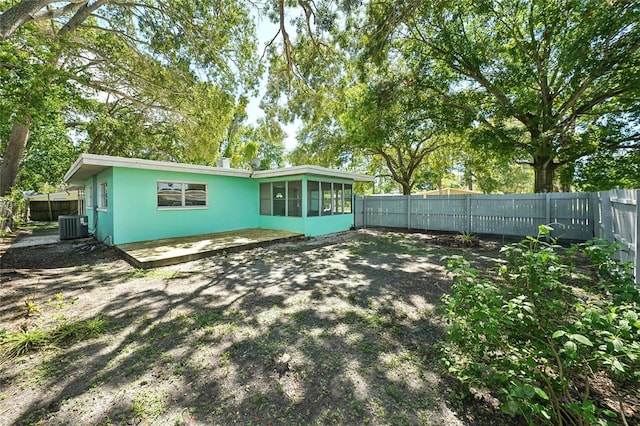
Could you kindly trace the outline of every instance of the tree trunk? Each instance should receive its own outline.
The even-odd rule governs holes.
[[[0,14],[0,40],[8,39],[18,28],[28,22],[32,21],[37,13],[51,2],[50,0],[28,0],[19,2]]]
[[[15,123],[12,128],[7,147],[4,153],[3,163],[0,166],[0,196],[4,196],[9,193],[14,185],[21,161],[23,157],[30,133],[29,128],[22,124]]]
[[[402,191],[403,191],[403,195],[410,195],[411,193],[412,187],[413,186],[405,183],[401,183]]]
[[[68,17],[67,22],[61,30],[59,35],[63,35],[68,32],[76,30],[80,24],[86,20],[92,12],[108,2],[108,0],[100,0],[88,6],[89,0],[75,0],[67,2],[58,2],[54,0],[23,0],[18,2],[3,13],[0,13],[0,41],[5,40],[12,36],[20,27],[29,22],[33,21],[52,20],[66,15]],[[68,3],[63,5],[59,3]]]
[[[558,167],[558,164],[554,163],[553,158],[545,156],[534,157],[533,165],[535,178],[534,179],[534,193],[546,193],[554,191],[554,186],[555,172]]]

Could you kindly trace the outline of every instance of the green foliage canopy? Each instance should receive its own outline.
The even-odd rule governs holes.
[[[428,2],[405,0],[372,2],[367,5],[367,28],[366,57],[384,59],[391,55],[400,55],[412,59],[416,79],[439,95],[446,104],[473,114],[477,123],[492,136],[482,139],[489,148],[520,157],[525,156],[535,172],[535,192],[552,191],[556,169],[603,148],[635,147],[640,137],[637,114],[639,100],[640,70],[640,9],[635,1],[566,0],[553,2],[544,0],[470,1],[437,0]]]
[[[67,72],[52,65],[57,59],[60,53],[60,45],[46,38],[37,28],[29,28],[17,35],[10,41],[0,41],[0,118],[0,152],[4,152],[12,129],[12,124],[17,121],[32,128],[32,150],[27,154],[20,174],[21,186],[25,189],[37,190],[40,185],[46,182],[60,182],[70,162],[77,156],[78,150],[66,136],[67,127],[63,117],[78,106],[79,89],[71,83]]]
[[[70,157],[76,157],[78,149],[96,153],[203,163],[210,164],[222,153],[222,145],[237,109],[243,110],[242,94],[254,90],[260,71],[255,51],[255,28],[246,3],[240,1],[228,0],[219,2],[153,1],[139,3],[103,2],[60,2],[42,1],[0,2],[3,44],[0,72],[3,76],[1,108],[3,120],[0,124],[0,141],[6,149],[12,123],[21,122],[31,129],[31,141],[27,148],[24,166],[29,164],[28,160],[67,152]],[[57,184],[62,176],[52,174],[35,178]],[[65,170],[73,159],[57,158],[61,170]],[[22,169],[21,176],[28,180],[29,169]],[[48,119],[45,135],[41,122]],[[56,135],[51,134],[52,123],[56,124]]]

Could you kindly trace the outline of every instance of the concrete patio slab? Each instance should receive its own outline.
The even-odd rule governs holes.
[[[271,230],[257,228],[191,236],[122,244],[116,246],[126,260],[135,267],[145,269],[176,264],[208,257],[218,253],[244,250],[279,242],[304,238],[304,234],[280,230]]]
[[[10,246],[12,248],[16,248],[29,247],[59,243],[60,241],[58,234],[53,235],[42,235],[30,236],[24,237],[19,239]]]

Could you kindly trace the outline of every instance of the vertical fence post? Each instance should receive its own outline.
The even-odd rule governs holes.
[[[470,195],[466,195],[465,198],[465,203],[466,217],[465,224],[466,228],[466,232],[471,233],[471,204]]]
[[[421,228],[426,231],[429,229],[430,222],[429,197],[423,196],[422,195],[421,202],[421,212],[422,210],[421,219]]]
[[[544,225],[551,226],[551,194],[547,192],[546,194],[545,192],[545,221]],[[548,243],[550,240],[550,235],[547,235],[545,239]]]
[[[634,263],[635,283],[640,285],[640,275],[638,269],[640,262],[640,190],[635,190],[635,214],[636,212],[634,227]]]
[[[411,194],[407,195],[407,229],[410,230],[411,228]]]
[[[606,191],[604,192],[599,192],[600,204],[600,216],[599,220],[602,234],[601,235],[602,238],[614,244],[613,228],[611,203],[610,198],[611,191]]]
[[[598,231],[597,233],[596,227],[598,223],[598,193],[588,193],[589,197],[588,214],[588,220],[590,224],[591,238],[594,238],[598,236]]]
[[[366,194],[364,194],[362,198],[362,213],[363,217],[362,220],[362,224],[363,228],[366,228]]]

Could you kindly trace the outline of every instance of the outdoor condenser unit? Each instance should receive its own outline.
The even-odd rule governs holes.
[[[59,216],[59,217],[59,236],[60,240],[74,239],[88,237],[88,216],[77,215]]]

